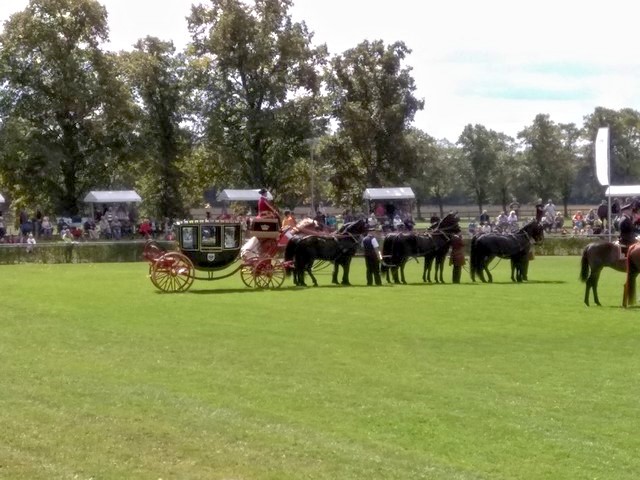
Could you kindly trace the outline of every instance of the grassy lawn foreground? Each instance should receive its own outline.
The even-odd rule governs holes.
[[[364,265],[357,259],[352,267],[352,287],[330,287],[328,272],[319,275],[320,288],[295,289],[289,280],[277,291],[253,291],[243,286],[238,275],[219,282],[196,281],[189,292],[175,295],[159,294],[147,278],[147,264],[18,265],[0,267],[3,297],[0,319],[0,479],[421,479],[635,479],[640,471],[638,401],[640,397],[640,310],[619,308],[625,275],[605,269],[601,278],[600,297],[604,307],[584,307],[578,257],[539,257],[531,264],[529,284],[511,284],[505,260],[493,270],[495,284],[472,284],[465,272],[461,285],[423,285],[417,263],[407,268],[408,286],[364,287]]]

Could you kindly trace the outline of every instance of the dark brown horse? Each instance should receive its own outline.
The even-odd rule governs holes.
[[[487,266],[495,257],[511,259],[512,281],[521,282],[527,279],[529,256],[532,242],[539,243],[544,240],[544,229],[541,224],[533,219],[513,234],[505,234],[487,233],[473,236],[471,243],[470,270],[471,279],[475,282],[476,274],[482,282],[492,282],[492,276]]]
[[[338,285],[338,267],[342,266],[343,270],[342,285],[349,285],[349,270],[352,257],[356,254],[361,236],[367,232],[366,222],[361,219],[354,222],[346,223],[334,234],[321,236],[315,235],[297,235],[290,239],[285,250],[285,261],[288,265],[287,274],[293,273],[294,285],[305,286],[305,273],[308,273],[312,280],[314,286],[318,285],[315,277],[312,272],[312,267],[317,260],[330,261],[334,263],[334,268],[331,282]]]
[[[636,281],[637,277],[640,272],[640,244],[637,243],[630,246],[627,254],[626,265],[627,276],[624,288],[623,299],[623,307],[627,307],[636,304]]]
[[[601,272],[603,268],[608,267],[621,272],[625,272],[627,267],[625,258],[621,258],[620,245],[610,242],[599,241],[588,244],[583,250],[581,265],[580,277],[581,281],[586,283],[584,299],[584,303],[589,307],[590,289],[593,293],[593,300],[596,305],[601,305],[598,296],[598,283]]]
[[[393,278],[394,283],[407,283],[404,274],[404,268],[407,261],[412,258],[425,257],[425,267],[423,273],[423,281],[426,281],[428,259],[436,257],[444,248],[445,254],[451,244],[451,236],[460,232],[459,221],[456,213],[449,213],[434,227],[423,233],[392,233],[386,236],[382,245],[382,251],[383,259],[382,272],[386,273],[387,281],[390,282],[389,272]]]

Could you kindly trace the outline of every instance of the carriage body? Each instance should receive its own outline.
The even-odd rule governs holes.
[[[241,244],[241,224],[237,221],[232,220],[198,221],[190,221],[176,222],[178,247],[183,254],[190,259],[196,269],[206,271],[215,271],[223,269],[235,262],[240,252]]]
[[[218,220],[188,220],[175,223],[178,251],[164,252],[155,241],[149,241],[145,247],[144,256],[150,263],[149,275],[153,284],[159,289],[165,292],[178,292],[188,290],[195,279],[204,280],[216,280],[226,278],[240,271],[242,281],[249,287],[268,288],[277,288],[284,282],[285,271],[281,261],[275,259],[275,250],[261,249],[260,254],[239,262],[242,245],[242,223],[236,220],[216,219]],[[276,232],[280,236],[279,230],[275,231],[270,223],[262,232],[270,232],[271,236],[264,236],[265,240],[272,241],[277,247],[277,240],[272,238]]]

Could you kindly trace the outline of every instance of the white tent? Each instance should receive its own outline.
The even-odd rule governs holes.
[[[410,187],[402,187],[398,188],[369,188],[365,190],[363,197],[366,200],[399,200],[408,199],[413,200],[415,199],[415,195],[413,191]]]
[[[260,198],[259,189],[244,190],[230,189],[226,189],[218,194],[217,199],[219,201],[227,202],[242,201],[253,201],[257,202]],[[267,192],[267,198],[270,202],[274,199],[270,192]]]
[[[91,218],[95,218],[95,204],[122,203],[140,203],[142,200],[140,196],[134,190],[125,190],[123,191],[90,191],[84,198],[84,202],[91,204]]]
[[[2,195],[1,193],[0,196],[0,203],[5,203],[5,200],[3,196]]]
[[[605,195],[609,197],[629,197],[640,196],[640,185],[611,185],[606,189]]]
[[[89,203],[140,203],[142,200],[140,196],[133,190],[125,190],[123,191],[91,191],[84,197],[84,202]]]

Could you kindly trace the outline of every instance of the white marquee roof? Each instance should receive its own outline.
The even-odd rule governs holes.
[[[611,197],[631,197],[640,195],[640,185],[611,185],[606,189],[605,195]]]
[[[217,199],[219,201],[224,201],[228,202],[233,201],[258,201],[260,197],[259,189],[244,190],[230,189],[226,189],[218,194]],[[267,199],[271,201],[273,198],[270,192],[267,192]]]
[[[123,191],[91,191],[84,197],[84,202],[91,203],[138,203],[142,201],[141,197],[133,190],[125,190]]]
[[[415,199],[415,195],[413,191],[410,187],[400,187],[398,188],[369,188],[365,190],[363,198],[367,200],[392,200],[411,199]]]
[[[3,196],[2,195],[1,193],[0,196],[0,203],[5,203],[5,200]]]

